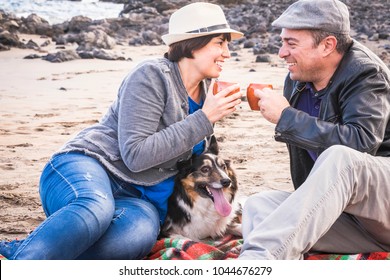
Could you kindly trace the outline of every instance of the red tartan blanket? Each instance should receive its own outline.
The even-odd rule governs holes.
[[[207,240],[203,242],[197,242],[187,239],[181,239],[169,238],[158,240],[151,252],[145,259],[152,260],[221,260],[234,259],[238,257],[242,246],[243,240],[231,235],[229,235],[217,240]],[[343,255],[337,254],[313,254],[306,257],[306,260],[390,260],[390,252],[372,252],[374,253],[362,254]]]
[[[374,253],[354,254],[349,255],[333,254],[318,254],[309,256],[305,259],[310,260],[390,260],[390,252],[372,252]]]
[[[218,240],[212,240],[212,239],[201,242],[195,242],[189,239],[183,239],[167,238],[158,240],[151,252],[146,258],[150,260],[219,260],[234,259],[238,257],[242,244],[242,239],[239,239],[232,235],[228,235]]]
[[[225,260],[238,258],[242,246],[243,240],[231,235],[229,235],[217,240],[212,240],[212,239],[201,242],[195,242],[189,239],[167,238],[158,240],[149,254],[145,259],[150,260]],[[335,254],[313,254],[306,257],[306,260],[390,260],[390,252],[372,252],[374,253],[345,255]],[[5,258],[0,254],[0,260],[5,260]]]

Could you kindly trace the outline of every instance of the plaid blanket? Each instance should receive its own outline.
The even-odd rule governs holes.
[[[197,242],[187,239],[171,239],[167,238],[158,240],[151,252],[145,259],[154,260],[221,260],[234,259],[238,257],[242,246],[243,240],[231,235],[229,235],[217,240],[206,240],[202,242]],[[337,254],[313,254],[306,256],[305,260],[390,260],[390,252],[372,252],[374,253],[345,255]]]
[[[243,240],[232,235],[228,235],[218,240],[209,239],[202,242],[196,242],[189,239],[171,238],[167,238],[158,240],[151,252],[146,258],[152,260],[224,260],[237,258],[240,252]]]
[[[243,240],[233,235],[228,235],[220,239],[216,240],[209,239],[202,242],[196,242],[189,239],[169,238],[158,240],[149,254],[145,259],[148,260],[225,260],[238,258],[243,242]],[[313,254],[309,255],[304,259],[309,260],[390,260],[390,252],[372,252],[374,253],[345,255],[335,254]],[[6,260],[6,258],[0,254],[0,260]]]
[[[374,253],[356,254],[347,255],[335,254],[316,254],[310,255],[305,259],[310,260],[390,260],[390,252],[372,252]]]

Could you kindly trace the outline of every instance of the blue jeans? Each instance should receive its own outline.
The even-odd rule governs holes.
[[[11,259],[141,259],[149,253],[156,241],[160,228],[158,212],[152,204],[139,198],[136,190],[126,187],[127,184],[112,177],[97,160],[80,153],[68,153],[54,156],[45,167],[41,176],[40,185],[40,194],[43,206],[47,219],[34,230],[21,244]]]

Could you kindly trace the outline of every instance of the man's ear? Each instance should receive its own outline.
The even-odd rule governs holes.
[[[325,57],[329,55],[335,51],[338,51],[336,50],[337,44],[337,40],[335,36],[328,36],[322,41],[322,45],[323,55]]]

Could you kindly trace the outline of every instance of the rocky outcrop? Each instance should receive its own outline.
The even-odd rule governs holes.
[[[18,33],[38,34],[50,38],[59,46],[75,42],[78,46],[76,53],[83,58],[101,58],[102,56],[94,56],[100,50],[110,50],[116,45],[162,45],[161,36],[168,32],[168,22],[170,14],[178,8],[192,1],[186,0],[161,1],[145,0],[104,0],[108,2],[124,3],[124,7],[120,15],[116,18],[110,18],[102,20],[95,20],[82,16],[78,16],[60,24],[51,25],[45,20],[36,15],[32,14],[26,18],[18,18],[14,15],[6,13],[0,10],[0,50],[6,50],[13,47],[30,48],[27,44],[19,40]],[[230,43],[233,50],[241,48],[251,48],[256,56],[260,55],[277,53],[280,45],[279,30],[275,30],[271,25],[272,21],[286,9],[294,0],[277,0],[271,1],[249,0],[240,1],[236,0],[216,0],[211,2],[219,3],[224,10],[231,27],[242,31],[245,35],[244,39]],[[390,66],[390,23],[388,19],[388,12],[390,8],[390,1],[344,0],[351,10],[351,26],[354,31],[353,37],[363,42],[378,42],[375,52]],[[264,61],[260,56],[259,61]]]

